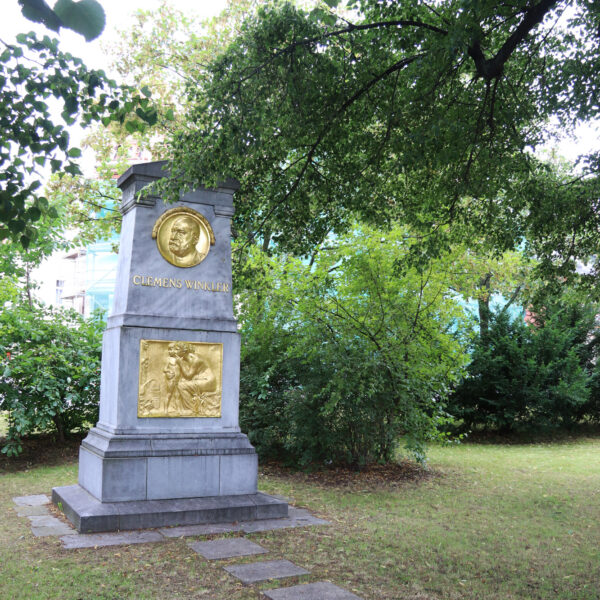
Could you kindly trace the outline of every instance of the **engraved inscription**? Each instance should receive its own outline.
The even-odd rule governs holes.
[[[221,417],[222,380],[222,364],[223,344],[175,341],[140,340],[140,373],[138,399],[138,417]]]
[[[163,258],[173,265],[185,268],[196,266],[207,256],[211,245],[215,243],[214,233],[209,223],[203,215],[188,207],[177,207],[166,211],[157,219],[152,232],[152,238],[156,239],[158,249]]]
[[[222,292],[229,293],[232,284],[225,282],[217,282],[194,280],[185,280],[167,277],[148,276],[144,275],[134,274],[132,277],[132,283],[137,286],[169,288],[200,290],[212,292]]]

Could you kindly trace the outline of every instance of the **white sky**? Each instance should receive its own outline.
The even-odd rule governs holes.
[[[90,68],[108,68],[108,59],[102,51],[101,44],[108,42],[116,37],[117,30],[126,28],[132,21],[132,14],[139,9],[156,9],[159,5],[161,0],[99,0],[106,12],[106,26],[104,31],[98,39],[88,43],[83,37],[66,29],[60,31],[61,48],[83,59]],[[2,0],[2,18],[0,22],[0,37],[5,41],[10,43],[16,34],[33,30],[53,36],[57,34],[29,21],[22,16],[17,0]],[[226,0],[169,0],[169,4],[183,11],[205,17],[217,15],[226,6]],[[47,0],[49,5],[53,6],[56,0]]]
[[[15,36],[19,33],[35,31],[40,35],[47,35],[60,38],[60,49],[82,59],[88,68],[103,69],[119,82],[121,78],[110,71],[111,57],[103,51],[103,47],[119,39],[118,31],[126,29],[134,22],[133,15],[139,9],[154,10],[161,4],[161,0],[99,0],[105,10],[106,18],[106,26],[100,37],[88,43],[82,36],[67,29],[61,29],[59,34],[24,18],[17,0],[0,0],[2,4],[2,17],[0,21],[0,39],[7,43],[14,42]],[[215,16],[225,8],[228,0],[168,0],[169,4],[181,10],[190,16],[195,15],[201,18]],[[93,176],[95,160],[92,150],[85,149],[80,165],[87,176]],[[70,129],[71,146],[81,146],[81,140],[89,132],[73,125]],[[50,6],[55,5],[55,0],[47,0]],[[57,113],[56,118],[61,121]]]
[[[110,58],[102,51],[102,45],[117,39],[117,31],[127,28],[133,21],[132,16],[137,9],[156,9],[159,5],[161,0],[100,0],[106,14],[106,27],[103,33],[97,40],[87,43],[82,36],[65,29],[60,31],[61,48],[83,59],[88,67],[109,70]],[[56,35],[44,28],[25,19],[22,15],[17,0],[2,0],[2,18],[0,22],[0,38],[9,44],[17,33],[35,30],[45,34]],[[574,139],[566,139],[559,144],[559,153],[572,160],[580,154],[595,149],[600,133],[600,125],[583,125],[577,129]],[[209,17],[219,14],[225,7],[227,0],[169,0],[169,4],[189,14],[193,13],[201,17]],[[76,144],[82,134],[73,130],[71,142]],[[48,0],[50,5],[54,5],[54,0]]]

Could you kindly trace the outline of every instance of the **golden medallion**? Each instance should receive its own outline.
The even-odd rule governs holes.
[[[223,344],[209,343],[174,341],[140,340],[140,369],[138,399],[138,417],[221,417]]]
[[[152,232],[152,238],[156,240],[159,252],[166,261],[173,265],[184,268],[196,266],[207,256],[211,245],[215,244],[215,237],[211,225],[203,215],[188,207],[177,207],[166,211],[157,219]]]

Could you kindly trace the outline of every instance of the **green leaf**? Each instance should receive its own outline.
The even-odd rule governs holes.
[[[82,156],[82,151],[78,148],[74,147],[70,149],[69,150],[67,154],[70,158],[78,158]]]
[[[34,22],[43,24],[50,29],[57,32],[63,24],[58,16],[48,5],[44,0],[19,0],[19,4],[21,4],[21,11],[24,17]]]
[[[152,94],[150,88],[149,90],[148,86],[145,86],[141,88],[141,90],[142,94],[148,98],[150,98]]]
[[[330,8],[334,8],[338,5],[340,0],[324,0],[324,1]]]
[[[63,25],[84,36],[88,42],[98,37],[104,29],[106,21],[105,13],[101,5],[95,0],[82,0],[75,2],[72,0],[58,0],[54,8],[55,12],[62,21]]]

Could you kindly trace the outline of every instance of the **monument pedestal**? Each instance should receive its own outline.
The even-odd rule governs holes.
[[[288,504],[263,493],[174,499],[121,502],[101,502],[79,485],[72,485],[52,489],[52,500],[64,513],[80,533],[100,532],[215,523],[228,523],[261,519],[283,518],[288,516]]]
[[[103,531],[287,517],[287,503],[257,492],[257,456],[247,437],[239,431],[238,417],[240,343],[232,305],[230,230],[235,182],[229,182],[216,189],[197,189],[169,208],[157,197],[136,198],[141,188],[165,175],[162,162],[132,166],[118,181],[123,191],[123,220],[114,304],[103,340],[102,368],[99,421],[81,444],[79,464],[79,485],[53,489],[53,500],[81,532]]]

